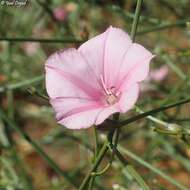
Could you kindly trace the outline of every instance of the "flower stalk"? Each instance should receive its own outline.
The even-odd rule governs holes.
[[[134,43],[135,39],[137,31],[138,24],[140,15],[141,8],[143,1],[144,0],[138,0],[137,3],[136,7],[135,14],[132,26],[131,33],[131,38]]]
[[[91,178],[91,174],[97,169],[100,163],[104,157],[109,148],[109,145],[116,147],[117,147],[118,140],[119,138],[120,130],[119,128],[115,128],[117,129],[109,132],[111,133],[108,134],[107,142],[106,140],[100,151],[96,159],[92,168],[84,179],[80,187],[79,186],[79,190],[84,190],[89,182]],[[142,5],[142,0],[138,0],[137,3],[134,20],[133,23],[131,33],[131,37],[133,42],[135,41],[135,37],[137,29],[140,14],[140,10]],[[119,119],[119,114],[114,114],[114,120],[117,124]],[[114,146],[112,143],[112,139],[115,132],[116,130],[116,134]],[[92,188],[91,184],[90,183],[90,188]]]
[[[103,145],[102,148],[101,148],[99,153],[91,169],[84,179],[79,188],[79,190],[84,190],[89,182],[91,177],[91,173],[92,173],[96,170],[103,159],[105,155],[108,150],[108,146],[109,142],[106,140]]]

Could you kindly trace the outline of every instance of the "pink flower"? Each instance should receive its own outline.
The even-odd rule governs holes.
[[[64,21],[65,20],[67,16],[67,12],[65,8],[61,7],[58,7],[54,9],[53,12],[54,17],[59,21]]]
[[[77,49],[72,48],[64,51],[60,51],[50,56],[46,63],[46,86],[48,94],[50,98],[50,102],[56,113],[57,122],[69,128],[74,129],[86,128],[91,126],[100,124],[113,113],[119,112],[123,113],[131,109],[137,100],[139,92],[139,82],[143,80],[147,77],[149,70],[149,65],[150,61],[154,56],[142,46],[136,43],[133,43],[127,33],[118,28],[109,27],[105,32],[91,39],[83,44]]]
[[[149,74],[149,75],[146,79],[141,85],[141,91],[146,92],[151,90],[155,90],[154,84],[153,86],[151,82],[153,81],[156,82],[160,82],[164,80],[167,76],[169,72],[169,69],[167,65],[164,65],[159,68],[157,69],[152,69]]]
[[[149,77],[150,80],[157,81],[158,82],[164,80],[168,74],[169,70],[168,66],[166,65],[164,65],[159,68],[151,71]]]

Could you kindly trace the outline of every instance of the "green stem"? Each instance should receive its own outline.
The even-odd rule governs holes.
[[[179,95],[178,93],[179,91],[183,91],[182,90],[186,85],[187,80],[186,82],[186,80],[184,81],[185,80],[179,82],[179,83],[174,86],[170,92],[170,94],[168,94],[166,98],[160,101],[159,100],[159,105],[164,105],[169,103],[170,101],[171,103],[171,100],[177,97],[181,97],[181,92]]]
[[[13,119],[14,117],[14,105],[13,107],[14,101],[14,95],[12,90],[7,90],[6,93],[8,108],[7,112],[8,110],[8,114],[9,118]]]
[[[182,80],[186,81],[187,77],[188,78],[184,72],[175,64],[172,62],[171,58],[167,55],[163,55],[162,58],[167,65],[179,76]]]
[[[27,88],[27,92],[33,96],[37,96],[45,100],[49,100],[49,97],[45,95],[35,88],[36,87],[30,86],[31,87]]]
[[[131,164],[128,163],[128,162],[123,156],[117,149],[118,148],[113,147],[113,150],[118,159],[120,160],[123,165],[126,169],[137,182],[143,190],[150,190],[150,189],[147,184],[146,184],[144,180],[138,173]]]
[[[186,26],[186,24],[190,19],[183,19],[185,20],[180,20],[174,23],[167,23],[163,24],[147,29],[143,30],[138,32],[137,35],[140,35],[148,33],[153,32],[160,30],[162,30],[178,26]]]
[[[119,137],[121,130],[122,129],[117,127],[116,129],[114,143],[114,145],[116,148],[119,140]]]
[[[95,171],[91,173],[91,176],[98,176],[102,175],[111,167],[114,157],[115,154],[114,153],[112,150],[114,145],[115,149],[116,148],[119,140],[120,128],[116,128],[113,132],[110,132],[110,135],[108,141],[109,141],[109,145],[108,148],[112,151],[111,158],[109,162],[102,170],[97,172]],[[117,118],[118,120],[119,118],[119,114]],[[113,140],[113,135],[114,135],[114,139]],[[115,136],[114,134],[115,133]]]
[[[88,190],[92,190],[93,188],[95,177],[94,175],[93,177],[91,177],[88,188]]]
[[[114,11],[121,15],[127,22],[132,19],[134,19],[134,15],[136,14],[128,12],[120,7],[121,6],[114,5],[110,5],[112,6],[109,6],[110,9]],[[141,21],[145,21],[153,24],[158,24],[162,22],[160,19],[152,17],[144,16],[140,15],[142,16],[138,19]]]
[[[53,39],[37,38],[29,38],[31,37],[27,38],[17,37],[16,38],[6,37],[2,37],[1,36],[0,41],[16,42],[35,42],[39,43],[37,42],[44,43],[81,43],[85,41],[81,40],[75,39],[72,38],[58,39]]]
[[[93,130],[94,128],[94,133],[95,145],[94,158],[96,159],[97,156],[99,151],[98,149],[99,149],[98,139],[98,135],[97,130],[95,125],[94,127]]]
[[[122,127],[129,124],[130,123],[134,122],[138,120],[146,117],[157,113],[171,108],[184,104],[189,103],[190,101],[190,99],[186,99],[181,101],[180,101],[176,103],[164,106],[148,111],[138,115],[132,117],[126,120],[122,121],[118,124],[118,127]]]
[[[36,142],[31,139],[29,135],[22,130],[14,123],[8,118],[4,112],[5,111],[0,110],[0,117],[12,128],[18,133],[20,134],[20,136],[28,142],[44,160],[46,160],[48,164],[52,167],[57,174],[63,177],[71,184],[75,187],[77,188],[77,184],[73,180],[66,172],[62,171],[62,169],[50,158]]]
[[[0,87],[0,93],[3,92],[7,90],[14,90],[18,88],[25,87],[29,86],[29,85],[41,82],[44,78],[44,75],[40,75],[42,76],[38,76],[27,80],[24,80],[20,82],[14,84],[10,84]]]
[[[147,116],[147,120],[148,119],[153,122],[159,124],[154,128],[154,132],[155,131],[162,134],[169,135],[174,137],[179,138],[185,142],[185,143],[189,144],[190,143],[186,141],[186,137],[185,139],[183,138],[187,136],[188,139],[189,135],[189,131],[185,129],[181,126],[177,124],[173,123],[169,123],[156,118],[152,116]],[[136,106],[136,111],[140,113],[143,113],[143,111],[139,108]]]
[[[159,119],[152,116],[147,116],[147,120],[148,119],[154,122],[163,126],[167,127],[170,123],[168,123]],[[141,113],[139,114],[146,113],[137,106],[135,106],[136,110],[136,112]]]
[[[83,190],[86,189],[87,184],[88,184],[91,177],[91,173],[95,171],[98,167],[105,155],[108,150],[108,146],[109,142],[107,141],[105,141],[104,144],[101,149],[97,157],[97,158],[94,163],[91,169],[84,179],[79,188],[79,190]]]
[[[133,153],[131,151],[127,150],[121,146],[118,146],[119,151],[123,152],[123,154],[125,154],[131,158],[145,167],[149,169],[153,172],[160,176],[164,179],[168,181],[175,186],[181,190],[188,190],[189,188],[184,186],[184,185],[178,182],[171,177],[165,174],[165,173],[158,169],[153,166],[139,157]]]
[[[137,3],[136,7],[135,14],[132,26],[131,33],[131,38],[134,43],[135,39],[135,38],[137,30],[138,22],[139,22],[140,12],[143,0],[138,0]]]
[[[103,175],[107,170],[108,172],[109,167],[110,168],[112,162],[112,158],[111,161],[100,171],[96,172],[92,172],[91,174],[94,178],[96,176],[100,176]]]
[[[14,95],[12,90],[11,89],[7,89],[6,93],[8,106],[7,105],[8,109],[8,114],[9,118],[13,119],[14,115],[14,105],[13,107],[14,101]],[[12,45],[9,41],[8,46],[8,51],[7,55],[8,53],[7,61],[8,65],[7,72],[8,80],[11,80],[12,76],[11,75],[13,66],[12,61]]]
[[[53,12],[49,6],[49,3],[48,3],[41,1],[37,0],[35,1],[39,4],[38,5],[42,7],[43,11],[47,13],[50,17],[54,23],[59,24],[58,20],[56,19],[53,13]]]
[[[83,40],[75,39],[71,38],[59,39],[54,39],[36,38],[32,38],[28,37],[26,38],[18,37],[14,38],[8,37],[2,37],[1,36],[0,41],[18,42],[29,42],[52,43],[81,43],[85,41]],[[148,33],[166,29],[178,26],[186,26],[186,24],[190,19],[183,19],[185,20],[180,20],[173,23],[166,23],[158,25],[158,26],[143,30],[136,33],[138,35],[140,35]]]
[[[98,135],[97,130],[95,125],[93,129],[94,131],[94,139],[95,143],[94,154],[94,160],[96,160],[98,155],[99,149],[98,139]],[[88,190],[92,190],[93,188],[94,183],[96,175],[91,175],[90,182],[89,183]],[[96,172],[96,170],[93,171]]]
[[[135,169],[132,165],[127,165],[126,168],[128,171],[130,173],[140,186],[140,188],[141,186],[143,190],[150,190],[149,186],[148,186],[144,180],[140,175]]]
[[[15,166],[16,166],[20,177],[24,187],[24,189],[28,190],[32,190],[33,189],[32,184],[29,179],[22,164],[18,154],[17,153],[14,146],[14,141],[11,136],[9,128],[6,128],[6,132],[5,137],[6,139],[9,144],[9,148],[8,149],[10,152],[13,158],[12,159],[14,162]],[[14,119],[14,95],[12,90],[11,89],[7,89],[6,93],[7,99],[7,108],[8,116],[10,119]],[[11,80],[11,72],[13,67],[12,63],[12,45],[9,41],[7,48],[8,48],[7,53],[7,61],[8,65],[7,72],[8,79]]]
[[[24,188],[24,189],[28,190],[32,190],[34,189],[30,179],[29,178],[25,170],[25,167],[24,167],[22,162],[20,161],[22,161],[17,153],[17,150],[16,152],[15,148],[13,144],[11,147],[11,152],[15,163],[19,173],[19,175],[21,178],[23,182]]]

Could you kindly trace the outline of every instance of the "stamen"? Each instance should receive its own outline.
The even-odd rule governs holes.
[[[112,95],[108,95],[106,98],[106,102],[110,105],[111,105],[115,104],[118,100],[118,97],[114,96],[116,95],[110,94]]]
[[[102,74],[100,77],[102,84],[104,90],[107,95],[111,94],[110,93],[106,88],[104,80]]]
[[[107,90],[102,74],[100,77],[102,86],[105,93],[105,100],[108,105],[112,105],[118,102],[119,96],[120,96],[120,92],[116,91],[116,88],[113,86],[108,89]]]

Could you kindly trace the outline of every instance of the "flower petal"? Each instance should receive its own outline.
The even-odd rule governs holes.
[[[58,122],[66,127],[71,129],[75,129],[88,128],[95,124],[96,119],[99,114],[100,111],[101,113],[102,107],[90,106],[82,109],[84,110],[82,111],[73,113],[59,120]]]
[[[66,97],[62,98],[58,98],[50,99],[50,102],[54,109],[56,113],[57,117],[57,119],[61,117],[65,117],[72,114],[73,113],[79,112],[85,110],[81,108],[95,107],[100,107],[101,105],[94,101],[89,99],[80,98],[72,97]]]
[[[100,97],[98,96],[101,96],[100,86],[96,80],[87,64],[80,54],[76,49],[68,49],[68,50],[55,53],[47,60],[46,65],[46,85],[47,91],[49,95],[51,98],[62,97],[78,97],[96,99]]]
[[[105,32],[89,40],[83,44],[78,48],[78,51],[81,53],[88,64],[94,72],[94,73],[99,80],[102,75],[103,77],[103,73],[104,57],[104,50],[106,38],[107,38],[108,30],[105,31]]]
[[[132,42],[128,34],[119,28],[109,27],[108,31],[108,35],[106,40],[104,62],[104,69],[105,83],[108,88],[115,86],[117,79],[118,73],[120,69],[122,61],[124,58],[126,52],[130,47],[132,44]]]
[[[169,69],[167,65],[164,65],[160,67],[160,68],[152,70],[149,75],[150,76],[149,79],[150,80],[156,81],[157,82],[161,81],[165,79],[169,72]]]
[[[119,101],[120,112],[124,113],[131,109],[134,105],[136,102],[138,98],[139,92],[139,84],[135,83],[137,84],[134,84],[124,92],[123,92],[121,97]]]
[[[117,89],[118,87],[121,91],[122,87],[123,85],[126,90],[126,83],[129,86],[135,83],[139,82],[143,80],[147,77],[149,70],[149,65],[151,60],[154,56],[147,50],[142,46],[138,44],[134,43],[129,49],[126,53],[125,57],[122,64],[119,73],[118,78]]]
[[[57,122],[59,123],[66,126],[67,128],[74,129],[88,128],[94,124],[99,125],[103,122],[111,115],[117,112],[123,112],[123,113],[131,109],[134,105],[137,100],[139,91],[139,85],[135,84],[127,91],[123,93],[121,98],[120,99],[119,103],[116,104],[112,106],[106,107],[101,106],[103,105],[93,104],[84,107],[80,107],[77,111],[77,109],[73,109],[69,114],[69,112],[64,115],[66,116],[59,120],[61,112],[59,112],[58,116],[59,121]]]
[[[64,125],[68,128],[75,129],[87,128],[95,124],[95,125],[99,125],[100,124],[112,114],[120,111],[118,104],[117,104],[113,106],[104,106],[90,100],[68,98],[66,99],[57,99],[51,100],[51,103],[55,110],[58,123]]]
[[[134,84],[124,92],[123,92],[121,97],[120,98],[119,102],[111,106],[107,107],[104,108],[99,114],[96,121],[96,125],[98,125],[100,124],[106,119],[113,114],[119,112],[125,113],[126,112],[132,108],[136,102],[138,98],[139,92],[139,86],[136,82],[136,84]]]
[[[105,108],[101,110],[101,113],[100,111],[96,120],[96,123],[94,124],[98,125],[102,123],[104,121],[110,116],[115,113],[120,112],[119,107],[117,105],[117,104],[113,106],[105,107]]]

